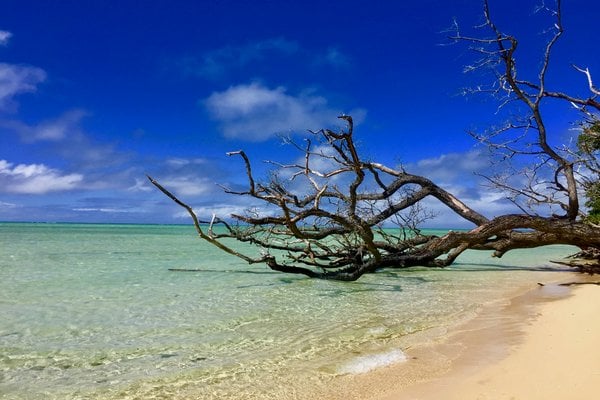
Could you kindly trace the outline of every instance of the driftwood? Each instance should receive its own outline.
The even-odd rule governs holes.
[[[579,252],[568,257],[562,260],[552,260],[551,262],[561,265],[569,266],[578,270],[583,273],[596,274],[600,273],[600,251],[594,247],[588,247]]]
[[[576,282],[562,283],[558,285],[561,286],[565,286],[582,285],[588,284],[595,285],[600,285],[600,282],[596,281],[597,282]]]
[[[600,286],[600,281],[573,281],[575,282],[571,282],[561,283],[557,285],[559,286],[565,286],[584,285],[596,285]],[[536,283],[540,286],[546,286],[546,284],[540,283]]]
[[[496,171],[502,166],[502,172],[483,177],[494,190],[503,192],[520,212],[492,217],[488,217],[442,186],[425,177],[409,173],[403,166],[390,167],[361,156],[355,141],[353,119],[346,115],[339,116],[346,126],[335,132],[328,129],[310,132],[303,142],[288,141],[300,152],[300,157],[291,163],[268,161],[275,169],[266,183],[255,178],[249,155],[240,150],[227,154],[242,159],[247,180],[245,188],[236,190],[223,186],[226,193],[248,199],[259,208],[221,218],[213,215],[210,221],[201,221],[191,207],[152,177],[147,177],[154,186],[188,212],[201,239],[250,264],[263,263],[275,271],[304,275],[312,278],[352,280],[385,268],[405,268],[415,266],[448,267],[466,250],[489,250],[494,257],[502,257],[507,251],[553,244],[567,244],[596,251],[600,248],[600,226],[590,223],[583,206],[585,189],[599,182],[598,147],[577,149],[562,140],[565,132],[562,128],[555,132],[545,119],[545,104],[551,102],[577,108],[581,113],[582,125],[599,124],[600,102],[588,68],[576,67],[575,73],[585,75],[589,88],[589,96],[578,97],[550,89],[547,77],[553,48],[563,34],[560,1],[552,12],[540,65],[517,69],[518,39],[500,30],[493,21],[488,1],[484,0],[484,23],[480,28],[487,28],[488,37],[469,37],[457,29],[451,40],[468,43],[479,59],[468,70],[489,68],[493,82],[488,86],[477,86],[471,93],[489,93],[499,100],[499,107],[519,116],[482,134],[471,134],[490,150]],[[420,229],[424,222],[436,216],[423,206],[425,200],[438,202],[473,228],[463,231],[451,231],[440,235],[428,234]],[[256,251],[240,250],[231,240],[256,246]],[[586,272],[599,272],[596,266],[577,263],[579,269]],[[536,70],[531,76],[522,76],[521,71]],[[396,226],[396,231],[385,230],[386,226]],[[575,258],[567,265],[576,265]]]
[[[169,271],[178,272],[204,272],[207,270],[199,269],[195,269],[177,268],[168,268]]]

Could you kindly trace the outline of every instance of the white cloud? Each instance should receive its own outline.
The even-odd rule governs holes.
[[[247,206],[224,204],[219,205],[212,205],[197,207],[193,207],[194,211],[199,218],[203,220],[209,220],[214,214],[220,218],[224,219],[229,218],[231,214],[243,214],[247,210]],[[184,210],[178,210],[173,216],[174,218],[183,219],[189,219],[190,217],[189,213]]]
[[[0,209],[4,208],[6,209],[10,209],[20,207],[17,204],[0,201]]]
[[[6,46],[12,36],[12,33],[7,31],[1,30],[0,31],[0,46]]]
[[[230,218],[232,214],[245,215],[250,209],[262,216],[269,216],[274,214],[273,210],[269,210],[263,207],[254,205],[248,200],[247,204],[214,204],[192,207],[199,219],[204,220],[210,220],[213,215],[226,220]],[[173,216],[174,218],[183,219],[189,219],[190,217],[187,211],[183,210],[178,210]]]
[[[34,92],[37,88],[37,84],[45,80],[46,74],[42,69],[29,66],[24,66],[0,63],[0,110],[9,108],[13,103],[13,97],[18,94],[28,92]]]
[[[229,138],[237,138],[252,141],[263,141],[276,134],[297,131],[316,130],[337,123],[336,117],[342,113],[329,107],[325,98],[307,93],[294,96],[287,93],[285,88],[281,87],[271,89],[256,83],[234,86],[222,92],[215,92],[203,102],[212,117],[219,122],[223,135]]]
[[[49,168],[43,164],[21,164],[14,166],[6,160],[0,160],[0,190],[6,192],[22,194],[44,194],[49,192],[64,191],[76,189],[83,180],[83,175],[79,174],[61,174],[58,170]]]
[[[178,64],[185,74],[214,80],[228,77],[233,69],[237,72],[251,71],[255,75],[257,69],[263,72],[280,68],[280,62],[290,62],[294,64],[294,68],[307,66],[316,67],[329,66],[337,69],[350,67],[352,63],[350,58],[339,49],[333,46],[323,49],[314,49],[302,48],[298,42],[279,37],[237,45],[229,45],[206,52],[199,56],[191,56],[182,58]]]
[[[149,183],[146,179],[135,178],[135,184],[127,188],[128,191],[135,192],[151,192],[156,189],[154,189]]]
[[[70,131],[79,131],[79,124],[82,118],[88,114],[81,110],[72,110],[65,113],[56,119],[45,121],[34,127],[31,133],[30,139],[35,141],[42,140],[56,141],[65,139]]]
[[[158,180],[160,184],[170,191],[179,196],[185,201],[187,196],[211,195],[215,192],[222,192],[215,182],[222,181],[221,177],[224,172],[224,167],[214,160],[202,158],[177,158],[173,157],[162,161],[155,161],[153,170],[147,172]],[[135,179],[136,183],[128,188],[129,191],[156,191],[156,188],[146,179]]]
[[[28,125],[18,121],[0,121],[0,126],[11,129],[17,133],[23,141],[28,143],[40,141],[61,141],[68,137],[72,138],[76,136],[80,133],[80,121],[88,114],[82,110],[76,109],[65,112],[57,118],[46,120],[34,125]]]
[[[270,39],[249,43],[239,46],[227,46],[204,53],[199,59],[192,57],[183,60],[181,63],[186,73],[212,79],[220,77],[226,74],[229,70],[242,68],[255,61],[260,61],[272,53],[287,55],[296,53],[299,49],[298,43],[283,38],[272,38]]]
[[[110,208],[74,208],[73,211],[84,212],[91,212],[112,213],[133,213],[144,212],[141,210],[137,210],[139,209],[133,210],[128,209]]]
[[[316,57],[316,63],[320,65],[320,64],[324,64],[329,65],[333,67],[340,68],[348,68],[351,64],[350,58],[338,49],[333,47],[327,49],[324,55]]]
[[[199,178],[195,176],[171,176],[160,179],[161,185],[180,196],[193,196],[209,194],[215,191],[217,187],[214,183],[205,178]]]
[[[181,158],[171,158],[166,160],[166,162],[167,166],[175,168],[180,168],[188,166],[203,165],[208,163],[208,160],[200,158],[189,159]]]
[[[437,183],[448,183],[456,181],[463,182],[466,180],[472,181],[475,173],[481,173],[490,166],[490,161],[486,154],[478,150],[472,150],[464,153],[448,153],[435,158],[424,159],[417,162],[406,167],[409,172],[419,174],[427,177]]]

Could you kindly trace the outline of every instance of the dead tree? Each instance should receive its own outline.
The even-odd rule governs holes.
[[[600,107],[590,71],[580,67],[575,68],[589,81],[590,97],[580,98],[549,90],[546,81],[552,49],[563,33],[559,0],[552,14],[554,31],[546,45],[541,67],[535,80],[525,80],[518,75],[516,65],[517,39],[502,32],[493,22],[488,2],[484,1],[485,27],[491,35],[486,38],[464,36],[457,32],[452,39],[471,44],[476,53],[482,55],[478,68],[491,66],[496,74],[495,84],[487,91],[502,95],[501,106],[518,102],[526,107],[527,113],[517,122],[512,121],[488,134],[475,136],[504,159],[519,165],[530,180],[519,188],[502,175],[484,177],[497,189],[505,191],[522,212],[489,219],[426,177],[411,174],[402,168],[393,168],[361,158],[354,140],[354,128],[351,116],[340,116],[347,126],[337,132],[328,129],[312,132],[302,145],[293,143],[302,153],[302,162],[288,164],[272,163],[277,169],[270,180],[263,183],[256,180],[249,157],[242,151],[228,153],[244,161],[248,187],[243,191],[224,190],[229,194],[257,199],[269,211],[259,214],[251,211],[225,219],[214,216],[212,221],[200,221],[192,209],[150,176],[152,184],[189,212],[200,238],[249,263],[264,263],[274,270],[326,279],[355,280],[366,273],[372,273],[384,268],[405,268],[415,266],[444,267],[453,263],[457,256],[468,249],[492,250],[494,256],[500,257],[509,250],[555,244],[571,244],[583,249],[600,248],[600,227],[585,221],[585,213],[580,204],[582,180],[598,180],[597,171],[584,167],[597,157],[594,151],[584,153],[550,141],[550,129],[545,122],[543,106],[548,99],[557,99],[578,108],[586,118],[594,120]],[[435,198],[459,217],[473,225],[471,230],[429,236],[418,229],[421,222],[432,217],[422,205],[425,198]],[[243,253],[234,242],[250,243],[256,247],[255,254]],[[546,210],[540,205],[561,209],[560,213]],[[383,229],[390,224],[397,226],[396,230]],[[530,162],[516,161],[523,158]]]

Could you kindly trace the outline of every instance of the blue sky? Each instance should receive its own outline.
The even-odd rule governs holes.
[[[485,127],[501,118],[492,99],[460,95],[463,88],[486,82],[485,74],[463,74],[464,66],[475,60],[466,45],[447,45],[446,31],[455,19],[466,32],[482,21],[482,6],[478,0],[368,1],[68,1],[3,0],[0,6],[0,221],[24,221],[188,223],[187,216],[144,181],[146,172],[154,176],[206,216],[216,212],[222,215],[250,206],[244,199],[224,195],[216,183],[234,185],[244,182],[244,170],[238,160],[227,158],[225,152],[243,148],[255,162],[258,176],[267,176],[261,159],[288,161],[298,155],[282,144],[279,134],[299,135],[309,129],[338,126],[337,114],[352,114],[357,121],[356,135],[365,156],[394,166],[401,163],[411,172],[428,175],[490,216],[507,210],[499,194],[492,194],[480,186],[472,172],[486,171],[488,161],[466,131]],[[592,1],[564,0],[565,33],[556,50],[556,61],[550,75],[554,88],[586,94],[586,79],[569,67],[573,63],[600,72],[600,45],[596,38],[600,3]],[[533,12],[539,0],[489,0],[500,29],[522,36],[519,57],[524,74],[539,66],[539,43],[549,19]],[[574,114],[568,111],[550,116],[558,137],[568,137]],[[437,224],[453,225],[452,220],[442,218]]]

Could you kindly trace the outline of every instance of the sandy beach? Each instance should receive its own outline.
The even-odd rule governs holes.
[[[551,285],[542,287],[515,300],[499,315],[484,319],[449,337],[446,350],[440,350],[447,355],[453,346],[460,347],[459,354],[447,371],[429,379],[373,397],[382,400],[429,400],[438,399],[485,400],[518,399],[571,400],[596,398],[600,388],[600,317],[600,285],[575,285],[568,287]],[[520,321],[509,316],[520,316]]]

